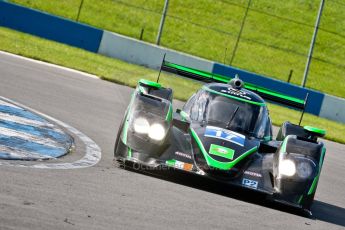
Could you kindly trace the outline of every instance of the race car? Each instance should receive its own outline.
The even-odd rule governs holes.
[[[310,210],[316,190],[326,150],[324,144],[317,139],[325,135],[325,131],[314,127],[297,125],[287,122],[283,123],[275,140],[272,136],[272,124],[264,97],[268,100],[304,110],[308,98],[303,100],[286,96],[273,91],[245,83],[237,77],[233,78],[220,75],[216,75],[168,62],[164,60],[160,69],[206,83],[196,93],[192,95],[182,108],[173,113],[173,91],[156,82],[141,79],[134,92],[119,129],[115,144],[114,155],[116,160],[123,163],[130,162],[154,168],[164,167],[177,169],[212,179],[219,182],[238,186],[265,194],[272,200],[297,208],[311,214]]]

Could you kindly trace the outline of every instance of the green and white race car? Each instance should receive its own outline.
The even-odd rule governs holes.
[[[158,83],[146,80],[140,80],[134,93],[119,129],[115,145],[114,155],[116,160],[126,163],[130,162],[154,168],[165,167],[178,169],[212,179],[219,182],[238,186],[268,195],[273,200],[291,206],[299,208],[309,213],[315,194],[326,150],[324,144],[318,141],[318,137],[324,136],[326,131],[309,126],[302,127],[288,122],[283,123],[276,138],[272,139],[272,128],[270,116],[265,102],[263,98],[297,108],[304,109],[306,101],[293,98],[265,89],[246,84],[237,78],[231,80],[227,77],[218,75],[217,76],[194,69],[163,61],[162,70],[174,73],[206,83],[185,104],[181,110],[173,111],[172,103],[173,95],[172,89],[165,88]]]

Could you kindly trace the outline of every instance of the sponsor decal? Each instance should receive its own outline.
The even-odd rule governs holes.
[[[207,126],[204,135],[208,137],[211,137],[224,140],[227,141],[232,142],[241,146],[244,146],[245,138],[245,136],[241,134],[234,132],[230,130],[223,129],[218,127],[211,126]]]
[[[258,177],[261,178],[262,176],[262,174],[260,173],[255,172],[251,171],[245,171],[244,173],[245,175],[249,175],[254,177]]]
[[[183,157],[188,159],[192,159],[191,155],[190,155],[186,153],[176,151],[175,154],[175,155]]]
[[[234,156],[234,150],[226,147],[217,145],[215,144],[211,144],[210,147],[209,152],[210,154],[226,158],[230,160],[232,160]]]
[[[243,186],[251,188],[257,189],[258,185],[258,181],[251,180],[249,179],[243,178],[242,183]]]
[[[175,161],[174,167],[175,166],[176,168],[183,169],[184,167],[184,162],[179,161]]]
[[[167,160],[166,163],[168,166],[180,169],[187,171],[191,171],[193,169],[193,165],[191,164],[179,161],[172,159],[174,160]]]
[[[228,88],[226,89],[221,90],[222,93],[224,93],[239,97],[249,100],[252,100],[252,98],[246,95],[248,94],[242,91],[231,88]]]
[[[188,163],[184,163],[183,169],[187,171],[191,171],[193,169],[193,165]]]

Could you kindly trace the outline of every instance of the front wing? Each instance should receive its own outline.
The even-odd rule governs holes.
[[[254,162],[239,176],[230,180],[221,176],[216,176],[206,173],[195,164],[191,155],[180,152],[174,154],[175,157],[170,159],[159,159],[146,156],[126,146],[120,141],[122,146],[122,154],[118,155],[116,159],[122,167],[129,167],[133,169],[148,172],[159,173],[159,171],[171,170],[175,170],[196,175],[202,177],[227,185],[239,187],[267,195],[268,199],[290,206],[297,208],[304,209],[301,196],[295,197],[292,199],[276,192],[272,186],[271,182],[272,180],[268,170],[270,162],[273,160],[273,156],[268,153],[263,160],[258,162]]]

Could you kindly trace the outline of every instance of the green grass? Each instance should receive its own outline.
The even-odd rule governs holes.
[[[15,31],[0,27],[0,50],[2,50],[32,58],[76,69],[96,75],[104,79],[132,87],[136,87],[137,81],[141,78],[145,78],[151,80],[155,80],[157,76],[157,71],[126,63],[122,61],[110,58],[58,43]],[[166,87],[170,87],[174,89],[174,97],[184,101],[190,97],[201,85],[201,84],[174,76],[170,74],[162,73],[160,82]],[[305,115],[302,125],[310,125],[327,129],[326,138],[332,140],[345,144],[345,125],[343,124],[331,121],[308,114]],[[299,122],[300,112],[275,105],[269,104],[270,113],[274,124],[279,126],[286,120],[296,123]]]
[[[315,20],[320,0],[291,0],[287,1],[253,0],[250,8],[238,49],[232,65],[261,74],[285,81],[287,80],[290,70],[293,69],[292,83],[300,85],[301,83]],[[166,22],[162,35],[161,45],[212,60],[229,64],[244,13],[248,0],[170,0]],[[345,63],[345,3],[339,0],[331,0],[325,2],[319,33],[317,39],[309,76],[307,83],[307,87],[341,97],[345,97],[345,81],[344,77]],[[163,0],[85,0],[80,15],[80,21],[97,27],[127,35],[138,39],[143,28],[144,30],[143,40],[154,43],[156,39],[157,31],[164,2]],[[62,0],[58,1],[36,0],[11,0],[13,2],[45,11],[75,20],[81,0]]]

